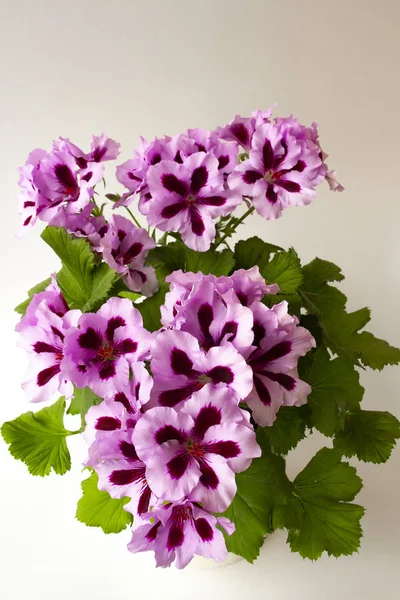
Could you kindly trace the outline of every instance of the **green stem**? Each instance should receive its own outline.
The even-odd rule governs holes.
[[[131,217],[132,219],[139,228],[142,228],[141,224],[139,222],[132,212],[129,208],[125,206],[125,208]]]
[[[252,205],[242,216],[235,224],[230,231],[223,236],[219,242],[218,245],[222,244],[228,237],[231,237],[234,232],[235,232],[237,228],[249,215],[253,213],[255,209]],[[229,223],[228,226],[229,228]]]

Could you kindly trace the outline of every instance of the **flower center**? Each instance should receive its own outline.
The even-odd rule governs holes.
[[[271,171],[267,171],[264,176],[264,178],[269,184],[273,183],[276,178],[276,173],[275,173]]]
[[[186,199],[185,201],[186,205],[191,205],[196,201],[196,197],[192,194],[189,194]]]
[[[210,376],[206,374],[203,373],[198,376],[198,382],[201,387],[211,382],[212,380]],[[199,389],[201,389],[200,387]]]
[[[190,438],[188,438],[188,439],[185,446],[186,451],[191,457],[196,458],[202,458],[204,455],[204,450],[199,442]]]
[[[103,361],[110,361],[115,360],[114,350],[112,346],[107,342],[104,342],[102,347],[98,352],[98,358]]]

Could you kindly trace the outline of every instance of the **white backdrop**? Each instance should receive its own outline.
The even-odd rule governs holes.
[[[19,387],[25,365],[22,353],[15,348],[13,307],[25,297],[26,290],[58,266],[56,258],[40,239],[38,228],[20,242],[14,236],[20,222],[16,214],[17,168],[34,147],[48,148],[54,138],[64,135],[86,148],[92,133],[105,132],[122,143],[122,159],[128,159],[140,133],[148,138],[165,133],[174,134],[188,127],[212,128],[227,121],[236,113],[245,114],[278,101],[282,116],[292,112],[303,122],[319,121],[322,143],[347,192],[331,195],[326,186],[311,207],[287,210],[281,220],[271,223],[255,217],[240,230],[241,237],[257,234],[278,245],[293,245],[305,261],[317,256],[339,263],[347,277],[343,287],[352,309],[367,305],[373,310],[372,329],[378,335],[400,345],[399,299],[399,120],[400,90],[398,77],[400,4],[397,0],[197,0],[68,0],[0,0],[0,75],[1,263],[0,423],[30,409]],[[242,562],[218,570],[200,571],[191,566],[184,571],[154,569],[152,556],[132,556],[125,548],[130,532],[108,537],[75,521],[74,514],[81,476],[79,463],[85,451],[79,440],[72,440],[73,470],[64,477],[32,478],[22,463],[14,461],[0,442],[1,477],[0,510],[1,567],[0,600],[90,600],[171,599],[363,600],[399,598],[399,449],[385,466],[358,465],[365,487],[357,500],[368,508],[363,524],[366,537],[358,556],[336,560],[326,557],[314,564],[290,553],[282,533],[269,540],[254,567]],[[399,416],[399,371],[389,367],[382,373],[362,373],[366,408],[388,409]],[[325,441],[313,436],[289,460],[289,472],[294,475]]]

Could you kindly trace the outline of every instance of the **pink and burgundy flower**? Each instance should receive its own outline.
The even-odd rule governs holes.
[[[100,405],[91,407],[86,416],[86,428],[83,434],[86,440],[90,444],[89,455],[86,465],[92,467],[98,475],[98,486],[100,490],[108,492],[112,498],[117,498],[130,497],[129,509],[135,517],[148,512],[151,506],[155,504],[156,500],[147,483],[144,463],[139,459],[132,441],[132,433],[140,414],[133,415],[125,409],[124,405],[115,401],[103,401]]]
[[[40,292],[33,295],[25,314],[18,323],[15,328],[17,332],[22,332],[27,327],[37,325],[38,321],[37,309],[43,302],[49,310],[57,316],[62,317],[68,312],[69,308],[65,300],[57,283],[55,274],[52,274],[50,283],[43,292]]]
[[[314,183],[309,179],[310,170],[318,169],[322,162],[317,151],[312,152],[292,136],[285,126],[269,123],[259,126],[253,136],[249,159],[240,164],[229,178],[228,182],[231,187],[239,191],[244,195],[251,196],[257,212],[267,219],[275,219],[281,216],[283,209],[291,205],[302,205],[310,203],[315,195]]]
[[[61,364],[64,357],[65,347],[65,337],[68,329],[76,324],[81,311],[69,311],[61,316],[49,308],[48,299],[43,299],[35,308],[34,315],[30,314],[20,330],[19,345],[29,353],[30,361],[26,377],[22,385],[31,402],[38,402],[50,399],[57,391],[68,398],[72,396],[73,390],[72,384],[65,376],[61,369]]]
[[[129,381],[131,364],[147,357],[152,337],[142,326],[142,320],[140,314],[128,299],[112,298],[101,307],[97,313],[86,313],[81,316],[76,327],[70,329],[66,337],[65,346],[65,357],[62,363],[63,373],[78,387],[88,386],[100,397],[109,397],[127,386]]]
[[[253,348],[249,348],[247,360],[253,371],[254,383],[252,391],[245,401],[251,409],[253,418],[259,425],[266,426],[272,425],[279,409],[282,405],[297,406],[305,403],[311,389],[309,385],[298,378],[297,369],[297,364],[299,357],[304,356],[311,348],[315,347],[315,341],[307,329],[297,326],[298,319],[288,314],[286,302],[282,302],[269,309],[261,303],[252,306],[254,317],[254,337]]]
[[[183,569],[191,561],[195,554],[214,559],[218,562],[224,560],[228,554],[222,532],[216,527],[220,525],[229,536],[234,532],[235,526],[227,519],[223,517],[218,518],[205,510],[196,503],[185,501],[166,504],[142,516],[138,526],[134,527],[132,538],[127,548],[134,553],[154,550],[157,567],[169,567],[175,560],[175,566],[179,569]]]
[[[189,333],[171,330],[157,334],[151,350],[152,355],[151,368],[154,378],[154,385],[152,393],[152,402],[166,407],[174,407],[188,398],[193,394],[204,388],[211,394],[215,393],[218,388],[227,388],[237,399],[237,403],[251,392],[252,384],[252,371],[238,351],[229,343],[223,346],[212,348],[205,353],[200,347],[197,339]]]
[[[157,289],[158,285],[154,269],[151,267],[145,267],[144,262],[150,249],[155,248],[155,243],[145,230],[137,227],[129,220],[119,215],[113,215],[110,220],[108,230],[102,241],[103,255],[105,262],[117,272],[121,275],[127,287],[133,291],[142,293],[147,296],[152,295]]]
[[[149,169],[147,179],[152,197],[150,209],[147,216],[149,224],[165,231],[175,231],[180,232],[185,243],[194,250],[203,251],[207,250],[215,236],[214,218],[229,214],[241,201],[241,195],[224,188],[224,176],[218,169],[218,161],[215,156],[201,152],[197,152],[186,159],[181,164],[171,161],[163,161]]]
[[[151,488],[158,497],[167,500],[177,500],[186,497],[199,502],[209,511],[223,511],[229,506],[236,492],[236,487],[234,473],[247,469],[251,463],[252,459],[261,455],[260,449],[256,442],[254,430],[245,423],[242,410],[238,408],[236,398],[226,389],[216,390],[212,396],[204,389],[185,402],[179,412],[167,407],[157,407],[149,409],[138,421],[133,433],[133,441],[138,455],[146,465],[146,476]]]

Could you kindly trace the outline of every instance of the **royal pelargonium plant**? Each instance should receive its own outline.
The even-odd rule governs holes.
[[[376,463],[386,462],[400,433],[399,422],[390,413],[360,408],[364,390],[359,383],[360,368],[379,369],[400,362],[400,351],[363,330],[371,317],[368,308],[346,312],[346,297],[335,284],[344,278],[339,267],[318,257],[303,267],[294,249],[287,250],[254,237],[228,245],[239,225],[255,210],[263,219],[279,219],[287,207],[307,205],[316,197],[316,187],[327,182],[333,191],[342,191],[320,145],[316,123],[304,127],[293,117],[273,118],[271,110],[255,112],[249,117],[236,116],[230,123],[211,132],[193,128],[179,135],[141,141],[130,159],[116,167],[116,179],[125,188],[122,194],[105,193],[104,162],[118,159],[119,144],[103,135],[93,138],[89,153],[62,137],[53,143],[51,151],[33,150],[19,174],[22,230],[30,229],[38,220],[47,224],[41,236],[61,260],[60,270],[28,291],[28,299],[15,309],[22,316],[17,326],[19,343],[29,356],[29,367],[22,385],[29,400],[48,404],[37,412],[27,412],[1,427],[12,456],[25,462],[32,475],[65,474],[72,466],[66,438],[81,433],[88,447],[82,491],[76,514],[78,521],[116,534],[131,525],[130,552],[154,551],[157,566],[185,567],[196,554],[222,561],[230,551],[254,562],[266,535],[281,527],[287,530],[290,549],[314,560],[324,552],[334,556],[351,554],[360,547],[362,507],[352,502],[363,483],[343,456]],[[286,474],[284,456],[314,429],[331,438],[292,482]],[[75,432],[64,427],[64,412],[78,417]]]

